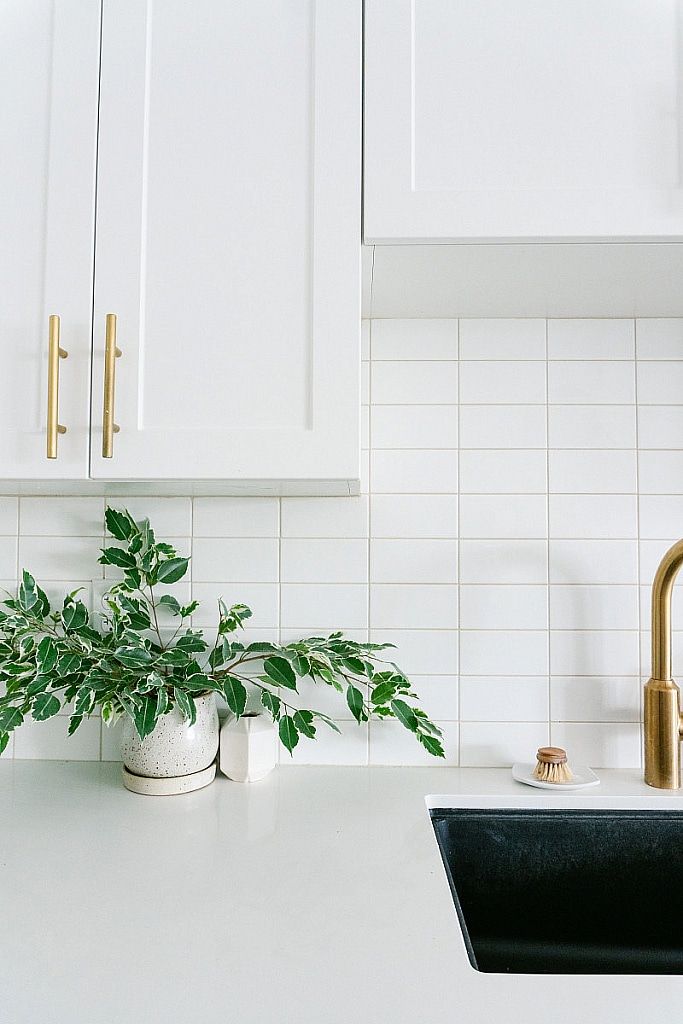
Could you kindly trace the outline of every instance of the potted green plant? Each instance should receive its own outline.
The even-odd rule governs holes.
[[[299,680],[308,679],[339,691],[358,724],[372,717],[397,719],[433,756],[444,757],[440,731],[414,702],[418,698],[402,670],[384,657],[391,644],[357,643],[339,632],[286,644],[240,642],[238,630],[252,614],[247,605],[218,602],[217,631],[213,642],[188,624],[199,603],[182,604],[170,593],[158,594],[158,586],[176,583],[186,575],[189,561],[167,543],[157,541],[148,520],[136,522],[127,510],[105,509],[106,529],[119,544],[103,548],[99,562],[120,568],[122,574],[103,597],[103,612],[94,620],[76,591],[66,595],[60,609],[52,609],[45,593],[25,569],[16,595],[7,597],[0,612],[0,683],[6,690],[0,698],[0,753],[6,746],[11,732],[30,715],[35,721],[46,721],[67,707],[70,712],[69,735],[98,708],[106,726],[124,718],[123,761],[138,776],[192,776],[213,766],[219,740],[215,696],[221,695],[237,720],[246,713],[249,691],[258,694],[259,707],[273,720],[283,746],[291,753],[302,738],[314,739],[319,725],[339,731],[334,721],[322,712],[297,706]],[[161,611],[174,623],[170,630],[161,625]]]

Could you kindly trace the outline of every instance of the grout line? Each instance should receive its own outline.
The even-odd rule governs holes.
[[[642,679],[644,670],[642,649],[643,645],[641,579],[641,546],[642,536],[641,519],[639,437],[640,421],[640,412],[638,388],[638,320],[634,319],[633,323],[634,337],[634,386],[635,420],[636,502],[636,526],[638,542],[636,571],[637,581],[637,609],[639,633],[638,655],[639,675]],[[639,699],[640,763],[641,771],[644,767],[643,760],[644,741],[643,724],[643,692],[641,687]]]
[[[457,731],[458,749],[456,762],[460,767],[461,761],[462,686],[460,640],[462,635],[461,620],[461,525],[461,502],[462,498],[461,483],[461,446],[462,430],[461,415],[462,403],[461,342],[461,322],[458,318],[457,325],[457,332],[456,349],[458,360],[457,395],[457,433],[458,447],[456,456],[457,462],[457,477],[456,522],[455,527],[457,539],[457,548],[456,552],[457,564],[457,658],[456,666],[457,670],[457,709],[458,727]]]
[[[369,455],[368,462],[367,531],[367,589],[366,604],[367,626],[367,639],[370,643],[372,624],[372,595],[371,574],[372,542],[373,470],[373,429],[372,425],[373,395],[373,323],[370,319],[368,326],[369,369],[368,388],[368,404],[369,408],[368,425],[368,443]],[[369,720],[367,724],[366,739],[366,764],[370,765],[371,757],[371,731],[378,726]],[[374,247],[372,270],[374,277]]]
[[[550,575],[550,538],[551,534],[550,521],[550,394],[549,367],[549,330],[548,319],[545,318],[545,337],[546,375],[545,379],[546,393],[545,440],[546,444],[545,457],[546,491],[546,632],[546,662],[548,674],[547,693],[547,741],[552,743],[552,688],[550,674],[551,648],[550,613],[551,582]]]

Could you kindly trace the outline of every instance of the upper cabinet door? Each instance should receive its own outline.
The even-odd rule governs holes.
[[[94,339],[92,476],[99,478],[216,480],[286,482],[345,491],[359,477],[361,21],[360,0],[163,0],[104,0],[98,174]],[[112,437],[112,458],[102,457],[106,314],[115,314],[118,358],[114,358],[113,322],[110,318],[110,407],[105,413],[121,428]]]
[[[683,144],[681,120],[681,4],[675,0],[366,0],[364,240],[370,241],[670,240],[683,238],[683,180],[679,171]]]
[[[94,197],[99,57],[99,0],[2,0],[0,7],[0,165],[2,172],[0,211],[0,479],[83,479],[88,475]],[[67,427],[47,454],[49,351],[49,316],[59,317],[60,347],[69,354],[51,367],[54,402],[52,424]],[[56,320],[52,345],[57,345]]]

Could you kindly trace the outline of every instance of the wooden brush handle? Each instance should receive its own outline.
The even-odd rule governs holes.
[[[564,749],[557,747],[544,747],[537,750],[537,760],[542,764],[563,764],[567,762],[567,755]]]

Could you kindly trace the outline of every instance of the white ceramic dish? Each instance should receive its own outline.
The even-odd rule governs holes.
[[[214,762],[203,770],[182,776],[157,778],[140,776],[133,774],[122,764],[122,776],[124,786],[132,792],[144,795],[159,796],[175,795],[192,792],[208,785],[214,780],[216,772],[216,763]]]
[[[537,779],[532,774],[536,763],[517,763],[512,766],[512,774],[514,779],[519,782],[536,788],[559,791],[573,791],[596,786],[600,784],[600,780],[590,768],[582,766],[571,767],[573,777],[571,781],[566,783],[549,783]]]

